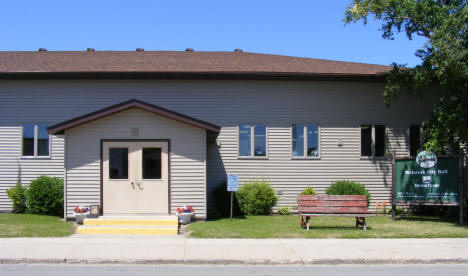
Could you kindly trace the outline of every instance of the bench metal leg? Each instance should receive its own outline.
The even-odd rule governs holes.
[[[301,216],[301,220],[300,224],[301,226],[306,228],[308,231],[310,227],[309,228],[309,224],[310,216]]]
[[[357,228],[360,224],[361,225],[363,226],[363,230],[367,230],[366,224],[365,217],[356,217],[356,226]]]

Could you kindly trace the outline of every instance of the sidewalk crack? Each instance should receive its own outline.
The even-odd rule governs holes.
[[[77,248],[75,248],[69,253],[65,256],[64,261],[66,263],[68,263],[70,258],[70,256],[71,256],[81,248],[84,244],[88,242],[90,238],[86,238],[83,242],[78,244],[79,245],[75,247]]]
[[[305,264],[304,259],[301,257],[299,255],[293,248],[289,248],[283,241],[282,239],[278,239],[278,240],[283,247],[287,250],[288,250],[295,256],[296,260],[302,264]]]

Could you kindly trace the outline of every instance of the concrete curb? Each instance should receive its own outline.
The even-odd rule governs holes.
[[[468,264],[468,258],[448,259],[321,259],[304,261],[282,260],[275,261],[267,260],[248,260],[244,261],[228,260],[197,260],[143,259],[95,259],[97,260],[67,258],[61,259],[45,259],[23,258],[5,258],[0,260],[0,264],[87,264],[91,265],[96,264],[121,264],[152,265],[184,264],[191,265],[337,265],[346,264],[350,265],[354,264],[367,265],[404,264]]]

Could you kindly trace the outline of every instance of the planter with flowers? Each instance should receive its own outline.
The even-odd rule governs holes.
[[[179,218],[179,222],[182,224],[188,224],[193,220],[194,216],[194,210],[192,206],[183,206],[185,207],[177,208],[177,213]]]
[[[76,206],[74,209],[75,217],[76,222],[79,224],[83,224],[84,219],[88,217],[87,216],[89,213],[89,208],[80,206]]]

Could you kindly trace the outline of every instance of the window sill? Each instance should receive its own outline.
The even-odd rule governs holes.
[[[367,156],[362,156],[358,159],[363,160],[371,160],[369,161],[376,160],[390,160],[390,158],[388,157],[383,157]]]
[[[20,160],[50,160],[51,158],[51,156],[21,156]]]
[[[321,157],[319,156],[316,156],[312,157],[291,157],[291,160],[321,160]]]
[[[268,156],[250,156],[252,157],[248,156],[238,156],[237,159],[240,160],[267,160],[268,158]]]

